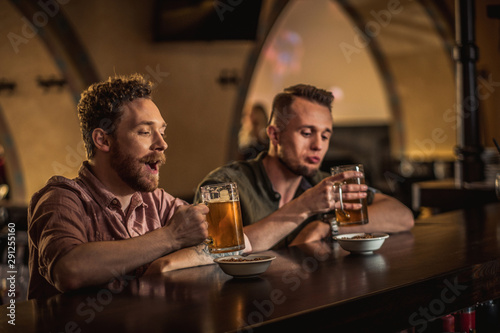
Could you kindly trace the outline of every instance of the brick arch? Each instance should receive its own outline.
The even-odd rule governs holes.
[[[74,101],[78,102],[81,92],[92,83],[100,80],[99,76],[79,38],[62,9],[66,1],[53,1],[49,2],[43,1],[20,1],[10,0],[11,4],[23,17],[23,23],[27,32],[29,32],[30,38],[37,37],[42,41],[57,67],[67,83]],[[0,104],[0,142],[5,150],[7,176],[10,188],[9,195],[9,200],[20,203],[26,201],[27,192],[25,176],[22,172],[18,147],[15,146],[15,140],[5,118],[5,111]]]
[[[406,147],[405,129],[405,124],[402,119],[402,108],[400,94],[396,88],[397,84],[394,73],[389,64],[391,60],[381,47],[377,38],[371,38],[366,50],[372,55],[384,86],[394,121],[392,136],[399,144],[399,157],[403,158]],[[274,1],[274,6],[268,9],[268,13],[264,16],[265,20],[261,23],[260,36],[248,60],[243,79],[239,87],[239,91],[233,114],[232,126],[230,130],[230,137],[236,137],[240,126],[241,117],[246,101],[248,92],[259,57],[273,26],[284,12],[287,6],[294,2],[289,0]],[[435,36],[440,39],[443,49],[451,52],[454,43],[453,34],[453,16],[445,5],[426,0],[414,5],[421,7],[423,13],[432,23]],[[363,31],[366,25],[374,18],[366,14],[373,8],[384,8],[388,6],[388,2],[383,0],[364,1],[346,0],[336,1],[359,31]],[[228,151],[228,160],[234,159],[237,154],[237,142],[231,142]],[[448,60],[449,68],[453,68],[453,60],[451,55]]]

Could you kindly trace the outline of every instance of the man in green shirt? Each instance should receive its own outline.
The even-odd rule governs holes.
[[[325,238],[330,233],[330,226],[320,221],[319,216],[334,209],[336,203],[334,199],[333,182],[357,176],[352,172],[331,176],[318,171],[328,149],[333,125],[331,110],[333,96],[330,92],[308,85],[299,84],[286,89],[275,97],[267,133],[271,142],[267,153],[262,153],[255,159],[248,161],[237,161],[217,169],[208,174],[200,185],[232,181],[238,184],[244,229],[255,252],[288,245],[293,245]],[[398,232],[412,229],[414,222],[412,212],[396,199],[369,188],[365,185],[349,185],[344,191],[344,199],[351,199],[368,197],[370,222],[365,225],[349,227],[349,232],[371,232],[375,231]],[[194,200],[200,202],[199,189]]]

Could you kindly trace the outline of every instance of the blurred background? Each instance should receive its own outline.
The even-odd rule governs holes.
[[[369,183],[411,206],[411,184],[417,181],[452,178],[454,171],[457,117],[454,49],[455,43],[455,2],[422,0],[217,0],[85,0],[2,0],[0,6],[0,182],[9,185],[3,189],[3,206],[25,207],[31,196],[54,174],[74,178],[85,155],[76,112],[80,93],[90,84],[116,74],[144,73],[155,85],[154,99],[167,122],[167,164],[162,168],[160,185],[172,194],[190,201],[199,182],[209,171],[232,160],[255,156],[260,149],[250,150],[242,144],[240,129],[253,123],[245,117],[256,104],[269,116],[273,95],[296,83],[308,83],[333,91],[334,135],[323,167],[326,171],[333,164],[356,162],[365,164]],[[500,139],[500,20],[492,5],[500,5],[500,0],[475,1],[476,44],[480,54],[477,64],[477,95],[480,101],[480,140],[483,147],[482,158],[495,168],[500,164],[492,139]],[[490,181],[486,172],[485,183]]]

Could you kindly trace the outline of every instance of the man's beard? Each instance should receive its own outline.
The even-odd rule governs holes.
[[[122,150],[120,145],[117,142],[115,146],[111,151],[111,166],[125,183],[135,191],[144,192],[152,192],[159,186],[159,176],[144,172],[144,165],[147,163],[151,163],[158,160],[157,168],[164,164],[166,159],[164,153],[152,153],[140,159],[138,159],[126,153]]]
[[[318,170],[316,169],[312,169],[312,170],[306,166],[299,163],[298,162],[295,166],[290,160],[283,151],[282,151],[278,153],[278,158],[279,160],[282,164],[284,166],[290,171],[296,175],[306,177],[312,177],[316,174]]]

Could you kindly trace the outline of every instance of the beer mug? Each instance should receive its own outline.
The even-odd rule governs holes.
[[[226,183],[206,185],[201,187],[201,194],[203,202],[209,207],[209,213],[207,214],[208,228],[208,232],[209,236],[206,242],[211,253],[221,253],[241,250],[245,248],[238,191],[236,183]]]
[[[367,201],[366,197],[352,200],[344,200],[342,194],[343,190],[341,185],[350,184],[365,184],[364,176],[362,177],[351,178],[338,182],[334,183],[334,191],[338,188],[340,205],[341,206],[335,209],[336,219],[339,226],[360,225],[368,223]],[[356,164],[354,165],[347,165],[332,167],[331,172],[332,175],[336,175],[348,171],[355,171],[364,173],[363,164]],[[361,209],[349,209],[345,208],[345,203],[354,203],[361,204]]]

